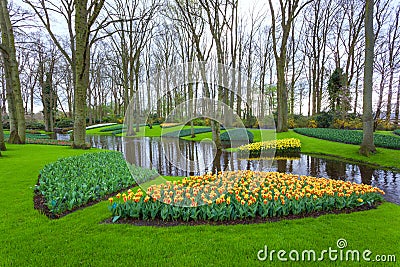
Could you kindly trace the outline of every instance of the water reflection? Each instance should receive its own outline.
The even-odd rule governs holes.
[[[376,169],[366,165],[360,164],[352,164],[335,160],[324,159],[302,154],[299,158],[295,159],[291,158],[287,159],[271,160],[242,159],[235,153],[229,153],[225,151],[217,151],[211,142],[192,142],[178,139],[154,138],[123,138],[112,136],[87,136],[87,142],[91,143],[93,147],[112,150],[121,151],[129,162],[144,167],[157,169],[160,174],[165,175],[179,176],[198,175],[208,172],[214,172],[222,170],[253,170],[286,172],[290,173],[335,179],[352,182],[369,184],[378,187],[386,192],[385,198],[389,201],[400,204],[400,174],[392,171]]]

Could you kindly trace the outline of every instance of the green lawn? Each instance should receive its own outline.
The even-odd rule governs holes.
[[[381,148],[377,148],[377,153],[369,157],[362,156],[358,153],[359,149],[359,145],[353,145],[334,142],[318,139],[301,135],[296,133],[291,130],[291,131],[284,133],[278,133],[277,136],[278,139],[289,138],[297,138],[301,140],[303,153],[325,155],[342,158],[351,161],[358,161],[367,163],[377,165],[388,168],[395,168],[400,169],[400,163],[398,159],[400,158],[400,151],[396,150]]]
[[[269,250],[313,249],[319,251],[330,248],[336,249],[336,241],[340,238],[346,238],[348,245],[346,249],[371,250],[374,256],[378,254],[394,254],[400,258],[400,206],[386,202],[375,210],[349,214],[327,215],[320,217],[251,225],[213,226],[184,226],[164,228],[124,225],[110,225],[100,223],[110,216],[106,201],[73,213],[58,220],[50,220],[33,209],[33,186],[36,182],[38,172],[45,164],[56,160],[60,157],[87,153],[87,151],[73,150],[68,147],[33,145],[8,145],[8,150],[1,153],[5,156],[0,159],[0,169],[1,193],[0,236],[2,243],[0,250],[0,266],[113,266],[122,265],[145,266],[251,266],[256,265],[265,266],[268,262],[257,262],[257,252],[267,245]],[[329,266],[331,261],[315,262],[315,266]],[[275,263],[286,266],[290,263],[278,263],[275,257]],[[344,263],[337,262],[333,264],[341,267]],[[376,265],[370,266],[392,266],[388,264]],[[365,266],[365,262],[361,262],[357,266]],[[303,139],[306,144],[311,140]],[[299,266],[305,265],[300,262]]]

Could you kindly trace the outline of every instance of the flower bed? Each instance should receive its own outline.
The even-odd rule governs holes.
[[[107,127],[99,130],[101,132],[111,132],[119,130],[126,129],[126,126],[122,124],[119,124],[111,127]]]
[[[86,130],[94,129],[108,126],[115,125],[118,123],[104,123],[102,124],[97,124],[89,126],[86,127]]]
[[[251,156],[255,157],[260,156],[261,152],[266,151],[266,152],[270,151],[274,151],[279,154],[293,154],[301,152],[301,143],[299,139],[293,138],[288,138],[284,139],[274,140],[253,143],[241,146],[237,149],[240,154],[247,154],[247,153]]]
[[[27,138],[26,141],[26,143],[30,144],[34,144],[51,145],[69,146],[70,146],[74,143],[71,141],[62,140],[48,139],[33,139]]]
[[[162,128],[169,128],[183,125],[183,123],[173,123],[163,122],[165,123],[161,123],[160,126]]]
[[[322,178],[318,178],[273,172],[231,171],[213,175],[209,174],[185,178],[181,181],[167,182],[163,184],[150,186],[146,193],[139,189],[135,192],[131,190],[125,193],[109,199],[109,208],[115,222],[120,218],[130,218],[148,220],[152,219],[193,221],[200,220],[223,221],[259,217],[263,218],[302,214],[318,211],[340,210],[346,208],[353,208],[364,205],[372,205],[383,200],[383,191],[372,186]]]
[[[90,153],[72,157],[63,158],[53,163],[48,164],[41,170],[38,183],[35,187],[36,194],[42,195],[49,212],[56,215],[75,208],[85,204],[102,198],[108,194],[117,192],[122,189],[136,184],[135,177],[141,177],[143,181],[155,175],[155,171],[148,170],[133,166],[128,167],[121,153],[117,152],[101,152],[97,153]]]
[[[50,139],[50,136],[46,134],[36,133],[26,133],[25,138],[26,136],[26,139],[34,140],[43,139]],[[4,138],[7,139],[9,138],[10,134],[6,133],[8,134],[4,134]]]
[[[191,130],[190,128],[188,129],[184,129],[171,132],[163,134],[162,136],[165,137],[175,137],[175,138],[188,136],[191,135]],[[212,130],[210,127],[207,127],[203,128],[194,128],[194,133],[197,134],[209,132],[213,131]]]
[[[296,128],[293,130],[297,133],[308,136],[326,140],[350,144],[360,145],[363,139],[363,135],[362,131],[350,130],[331,129],[325,128]],[[374,140],[375,146],[380,147],[394,149],[400,149],[400,137],[393,136],[374,133]]]
[[[239,141],[245,141],[252,144],[254,137],[253,133],[243,128],[238,128],[236,129],[228,130],[224,132],[220,135],[220,139],[222,142]]]

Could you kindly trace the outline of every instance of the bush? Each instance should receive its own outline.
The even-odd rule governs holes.
[[[72,157],[64,158],[45,166],[40,172],[40,176],[38,184],[35,188],[36,192],[43,196],[50,211],[54,214],[60,214],[68,210],[71,210],[92,201],[100,199],[108,194],[113,193],[136,183],[133,176],[152,177],[157,172],[132,166],[133,175],[132,176],[121,153],[117,152],[101,152],[99,153],[90,153]]]
[[[245,141],[251,143],[253,142],[254,136],[252,133],[245,129],[241,128],[242,129],[237,129],[229,130],[221,134],[220,137],[221,141],[225,142],[236,141]]]
[[[192,120],[187,123],[186,125],[189,126],[191,125],[191,122],[193,122],[193,125],[196,126],[206,126],[206,122],[205,122],[204,118],[196,118]]]
[[[130,218],[146,220],[160,219],[166,221],[174,220],[193,221],[201,220],[216,221],[225,221],[259,217],[263,218],[302,214],[324,211],[337,210],[348,208],[354,208],[364,205],[372,205],[383,200],[384,191],[372,186],[322,178],[318,178],[273,172],[229,171],[215,175],[206,174],[202,176],[193,176],[189,178],[185,178],[181,181],[168,182],[158,185],[153,185],[144,193],[139,188],[136,192],[130,191],[126,194],[119,194],[115,197],[109,198],[109,209],[112,214],[114,222],[121,218]]]
[[[399,135],[400,135],[400,129],[396,129],[395,131],[394,129],[394,134]]]
[[[312,119],[310,119],[309,121],[308,119],[307,126],[309,128],[317,128],[318,126],[316,121]]]
[[[326,112],[321,112],[315,116],[315,120],[317,124],[317,128],[330,128],[333,123],[334,118],[333,114]]]
[[[385,121],[387,120],[378,119],[375,123],[375,126],[376,130],[391,131],[393,131],[395,129],[395,125],[393,123],[389,122]]]
[[[308,123],[308,118],[302,115],[292,114],[290,114],[288,120],[288,127],[291,129],[296,128],[300,128],[307,127]]]
[[[362,120],[359,118],[355,118],[351,119],[345,119],[347,120],[335,119],[335,120],[332,126],[337,129],[346,129],[351,130],[362,129],[363,123],[362,125]]]
[[[42,123],[35,121],[27,121],[26,123],[26,127],[27,129],[36,130],[43,130],[45,129],[45,125]]]
[[[102,123],[114,123],[112,122],[116,123],[115,119],[113,117],[109,116],[106,116],[102,118]]]
[[[73,127],[74,122],[73,119],[67,118],[62,118],[58,120],[56,120],[55,127],[58,128],[69,128]]]
[[[242,120],[245,127],[246,128],[254,128],[252,127],[258,128],[258,124],[257,119],[255,116],[251,116],[248,118],[244,118],[246,119]]]
[[[319,128],[312,129],[310,128],[296,128],[293,130],[297,133],[312,137],[332,141],[350,144],[360,145],[362,141],[363,137],[362,131],[333,129]],[[393,136],[374,133],[374,140],[375,146],[380,147],[394,149],[400,149],[400,137]]]

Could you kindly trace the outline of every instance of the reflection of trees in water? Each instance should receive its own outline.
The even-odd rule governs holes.
[[[333,179],[342,180],[346,180],[346,166],[347,164],[343,162],[330,160],[325,160],[325,170],[329,178]],[[319,160],[323,161],[322,159]]]
[[[221,171],[221,160],[222,150],[216,150],[216,152],[215,156],[213,160],[212,169],[213,172],[216,172]]]
[[[371,184],[372,178],[375,170],[370,167],[369,167],[365,165],[359,165],[359,167],[361,178],[362,183],[367,184]]]
[[[122,148],[122,140],[120,137],[112,136],[87,135],[86,138],[86,142],[90,143],[92,147],[103,149],[118,151],[123,151]]]
[[[311,176],[313,176],[318,177],[320,173],[319,170],[319,161],[317,159],[307,155],[307,173]]]
[[[286,172],[287,160],[277,160],[278,172],[286,173],[284,172]]]

